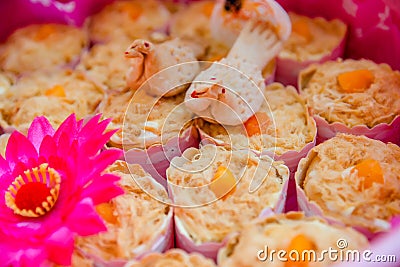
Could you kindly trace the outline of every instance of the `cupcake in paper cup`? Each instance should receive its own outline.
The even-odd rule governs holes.
[[[195,253],[189,254],[182,250],[178,249],[172,249],[162,254],[160,253],[153,253],[149,254],[144,257],[139,261],[131,261],[126,264],[125,267],[152,267],[156,266],[163,267],[196,267],[216,267],[215,263],[210,259],[206,258],[200,254]]]
[[[224,126],[199,119],[196,122],[201,137],[202,143],[212,143],[230,148],[235,150],[249,148],[257,153],[272,156],[277,160],[283,160],[292,172],[296,170],[299,160],[315,145],[316,131],[315,122],[309,114],[303,98],[299,96],[295,89],[291,86],[285,87],[281,84],[277,83],[273,83],[265,88],[263,92],[265,100],[259,111],[244,123],[244,125],[234,126]]]
[[[0,56],[0,65],[1,69],[17,73],[23,73],[46,69],[49,70],[66,66],[73,67],[78,61],[82,52],[88,47],[88,37],[86,33],[83,29],[68,25],[56,24],[33,24],[28,26],[18,29],[12,34],[7,39],[3,46],[3,50]]]
[[[105,7],[99,12],[89,17],[87,21],[90,39],[95,42],[107,42],[124,37],[133,40],[137,38],[148,38],[154,31],[159,30],[165,32],[170,18],[170,13],[161,1],[155,0],[149,0],[145,1],[135,0],[130,1],[124,0],[118,0],[120,1],[115,1]]]
[[[176,246],[190,252],[198,252],[207,257],[215,259],[219,248],[223,246],[228,236],[242,229],[243,224],[258,217],[262,213],[268,211],[279,213],[283,211],[286,198],[286,193],[289,176],[289,170],[282,162],[278,162],[267,156],[258,157],[249,150],[229,151],[220,146],[206,145],[199,149],[190,148],[185,151],[182,156],[173,159],[167,171],[168,189],[171,198],[174,204],[175,220]]]
[[[290,85],[297,86],[298,75],[300,71],[313,63],[319,63],[343,57],[347,33],[347,26],[341,21],[337,19],[328,21],[321,17],[311,18],[291,12],[289,12],[289,16],[292,23],[292,31],[282,50],[277,57],[276,81],[280,82],[286,85]]]
[[[260,266],[283,267],[308,266],[329,266],[333,263],[349,257],[356,257],[361,258],[363,251],[368,245],[368,240],[361,234],[349,227],[343,227],[329,224],[324,220],[319,217],[305,217],[303,213],[293,212],[290,213],[277,215],[259,219],[250,223],[238,234],[230,238],[227,243],[218,253],[218,266],[225,267],[242,267],[247,266],[256,267]],[[336,250],[336,260],[326,252]],[[358,250],[360,255],[352,254]]]
[[[11,131],[15,128],[21,131],[25,132],[31,122],[35,117],[43,115],[47,117],[53,126],[56,127],[72,113],[76,114],[77,118],[82,118],[90,114],[94,114],[98,105],[102,99],[104,94],[103,90],[90,80],[81,72],[68,69],[48,71],[39,71],[26,74],[17,79],[14,84],[7,89],[0,96],[0,110],[2,117],[1,126],[7,131]]]
[[[369,237],[374,237],[376,233],[390,230],[390,220],[400,214],[400,180],[399,176],[400,170],[400,148],[393,143],[386,144],[380,141],[361,136],[338,134],[338,135],[313,148],[305,158],[301,160],[295,176],[297,184],[297,194],[299,206],[308,215],[320,215],[331,221],[354,227]]]
[[[198,146],[198,137],[197,132],[193,126],[191,126],[192,113],[187,110],[183,104],[184,95],[180,94],[172,97],[154,97],[146,93],[145,90],[140,89],[134,93],[129,91],[123,94],[113,93],[108,94],[104,101],[100,106],[100,112],[102,112],[104,117],[109,117],[113,118],[110,128],[120,128],[120,131],[113,135],[110,140],[109,146],[123,148],[125,152],[125,158],[127,162],[139,164],[148,172],[160,183],[166,187],[165,172],[169,165],[171,159],[176,156],[180,156],[182,152],[189,147]]]
[[[126,193],[120,196],[108,203],[98,205],[96,209],[106,222],[107,231],[93,236],[83,237],[78,238],[76,244],[77,249],[86,257],[93,260],[96,266],[124,266],[128,260],[139,259],[148,253],[157,252],[163,252],[173,247],[173,210],[169,205],[170,201],[167,194],[166,190],[138,165],[128,165],[122,161],[118,161],[109,167],[108,171],[121,176],[120,184]]]
[[[392,70],[387,64],[377,64],[369,60],[356,60],[348,59],[346,60],[329,61],[322,64],[312,65],[301,72],[299,76],[299,88],[301,95],[305,98],[315,117],[318,129],[318,141],[323,141],[332,137],[339,132],[357,135],[363,135],[386,142],[400,143],[400,91],[400,72]]]

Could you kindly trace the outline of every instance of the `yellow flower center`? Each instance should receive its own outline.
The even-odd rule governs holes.
[[[39,166],[26,171],[17,177],[8,188],[5,194],[5,201],[7,206],[15,212],[13,213],[26,217],[40,217],[50,211],[55,204],[58,198],[60,188],[61,178],[59,174],[55,169],[48,167],[48,163],[44,163]]]

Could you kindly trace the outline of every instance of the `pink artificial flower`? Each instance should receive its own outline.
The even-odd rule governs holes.
[[[70,266],[72,253],[74,249],[74,239],[76,235],[85,236],[94,234],[107,230],[104,222],[94,209],[96,205],[107,202],[111,199],[123,193],[122,189],[115,184],[120,178],[114,175],[102,173],[106,168],[121,156],[122,151],[117,149],[101,150],[115,131],[104,132],[110,120],[99,121],[100,115],[94,117],[84,124],[83,120],[77,121],[74,115],[70,115],[55,132],[47,119],[43,117],[37,117],[30,126],[26,137],[17,131],[13,132],[9,139],[4,158],[0,155],[0,262],[2,266],[43,266],[53,263]]]

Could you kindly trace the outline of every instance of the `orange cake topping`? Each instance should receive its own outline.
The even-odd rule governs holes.
[[[122,2],[120,6],[120,11],[124,13],[128,13],[131,19],[134,20],[138,18],[142,14],[143,10],[143,8],[139,5],[135,3],[131,2]]]
[[[223,166],[219,166],[211,181],[211,183],[209,186],[210,190],[213,191],[217,198],[221,198],[223,200],[227,199],[229,196],[235,192],[235,186],[237,182],[234,176],[231,171],[227,168]]]
[[[202,12],[205,16],[210,17],[211,17],[212,11],[213,13],[214,5],[215,5],[214,2],[209,2],[205,3],[202,9]]]
[[[55,25],[47,24],[43,24],[36,33],[34,37],[35,40],[37,41],[41,41],[45,39],[57,30],[56,29],[54,26]]]
[[[247,132],[247,133],[250,137],[254,135],[260,135],[266,133],[269,125],[270,123],[270,119],[268,115],[266,113],[262,112],[256,112],[255,115],[254,115],[247,120],[244,125]]]
[[[338,82],[340,87],[342,91],[350,93],[353,93],[362,92],[369,88],[371,84],[372,84],[374,80],[374,76],[372,72],[367,69],[360,69],[362,70],[358,70],[346,72],[339,75],[338,76]]]
[[[303,19],[300,19],[292,23],[292,31],[297,34],[303,37],[309,42],[313,39],[313,37],[310,31],[310,29],[307,22]]]
[[[378,161],[373,159],[365,159],[358,163],[353,170],[353,171],[357,170],[357,173],[358,177],[362,178],[363,180],[360,186],[360,190],[365,189],[367,189],[371,187],[373,183],[377,183],[382,184],[384,183],[383,171]]]
[[[106,221],[109,223],[114,224],[117,222],[117,218],[116,217],[113,213],[113,208],[111,204],[109,203],[104,203],[97,205],[96,208],[97,213]]]
[[[288,257],[288,261],[285,262],[285,267],[308,267],[308,259],[303,257],[303,254],[308,255],[308,253],[303,253],[303,251],[308,251],[315,250],[315,246],[313,242],[303,234],[297,234],[291,241],[287,249]],[[294,255],[293,251],[297,251],[297,255]]]
[[[45,95],[48,96],[65,97],[66,97],[65,91],[63,87],[64,86],[59,85],[55,85],[55,86],[47,90],[46,89]]]

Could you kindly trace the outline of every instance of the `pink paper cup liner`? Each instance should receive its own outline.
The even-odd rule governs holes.
[[[275,60],[273,60],[273,62],[268,63],[273,65],[269,67],[268,66],[268,70],[264,72],[263,73],[263,74],[265,85],[268,85],[274,82],[276,78],[277,65],[277,61]]]
[[[321,55],[321,58],[318,60],[298,61],[294,59],[283,58],[278,56],[277,58],[276,77],[275,76],[276,81],[281,83],[285,85],[291,85],[297,88],[298,84],[298,76],[300,71],[304,69],[310,65],[316,63],[322,63],[327,61],[336,59],[344,56],[344,52],[346,43],[346,33],[341,41],[330,53],[325,55]]]
[[[315,115],[314,118],[317,124],[318,134],[317,143],[320,143],[333,137],[338,133],[344,133],[356,135],[364,135],[370,138],[382,141],[386,143],[391,142],[395,144],[400,145],[400,116],[395,117],[390,124],[382,123],[377,125],[372,128],[362,125],[358,125],[351,128],[339,122],[329,123],[324,119],[317,115]]]
[[[288,181],[287,197],[285,205],[285,212],[296,211],[300,210],[299,209],[298,205],[297,196],[296,182],[294,178],[294,173],[291,173],[290,176],[289,183]]]
[[[196,130],[194,127],[190,127],[183,132],[181,136],[172,138],[167,141],[165,145],[161,145],[159,144],[150,146],[148,149],[137,149],[135,148],[124,151],[124,158],[128,163],[141,165],[143,169],[151,175],[155,180],[166,188],[167,188],[166,171],[170,164],[170,162],[174,157],[181,156],[184,150],[190,147],[198,147],[199,143],[198,135]]]
[[[175,216],[175,237],[176,247],[184,250],[189,253],[195,253],[193,252],[199,253],[208,258],[212,259],[216,261],[219,249],[223,247],[226,243],[228,239],[228,236],[221,242],[207,242],[199,244],[196,244],[195,241],[188,236],[184,227],[177,216]]]
[[[326,215],[320,207],[319,205],[312,201],[309,201],[303,189],[297,184],[296,187],[297,200],[298,204],[299,210],[304,212],[307,216],[318,216],[322,217],[326,220],[331,224],[343,226],[347,226],[339,220]],[[357,226],[353,226],[351,227],[361,233],[365,236],[370,240],[372,240],[383,234],[381,232],[377,233],[372,232],[366,228]]]
[[[266,155],[271,157],[275,160],[277,161],[281,161],[285,162],[285,164],[289,169],[292,175],[293,174],[294,174],[297,169],[298,164],[300,160],[306,156],[311,149],[315,146],[316,142],[316,136],[315,136],[312,142],[308,143],[299,151],[293,151],[295,150],[285,152],[281,155],[274,154],[272,151],[267,151],[265,150],[260,153],[261,152],[257,152],[261,155]]]

